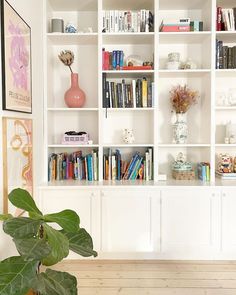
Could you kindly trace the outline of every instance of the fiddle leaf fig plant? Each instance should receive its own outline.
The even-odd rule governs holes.
[[[3,221],[3,231],[7,234],[11,236],[18,252],[20,256],[11,257],[0,262],[0,295],[25,295],[31,290],[40,295],[77,295],[77,281],[75,277],[65,272],[61,272],[46,268],[45,272],[40,272],[39,269],[41,265],[48,267],[56,264],[68,256],[70,250],[84,257],[97,256],[97,252],[93,250],[93,242],[91,237],[87,231],[80,227],[80,219],[76,212],[72,210],[65,210],[58,213],[45,215],[39,210],[30,194],[26,190],[20,189],[15,189],[8,196],[10,202],[15,206],[27,212],[30,217],[14,217],[10,214],[4,215],[0,215],[0,220]],[[50,223],[57,223],[60,228],[59,230],[52,227]]]

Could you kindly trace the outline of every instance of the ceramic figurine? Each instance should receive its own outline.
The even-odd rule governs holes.
[[[218,167],[218,171],[221,173],[232,173],[232,159],[229,154],[220,154],[219,157]]]
[[[181,151],[177,156],[175,161],[174,161],[172,169],[175,171],[191,171],[193,167],[191,162],[187,162],[186,159],[186,157]]]
[[[77,33],[77,29],[75,25],[71,23],[69,23],[66,25],[65,32],[68,33]]]
[[[133,132],[133,129],[131,129],[125,128],[127,129],[123,129],[123,139],[124,143],[129,144],[135,143],[134,142],[135,140]]]
[[[197,69],[197,64],[195,62],[194,63],[190,57],[186,62],[184,66],[184,69],[191,69],[192,70]]]

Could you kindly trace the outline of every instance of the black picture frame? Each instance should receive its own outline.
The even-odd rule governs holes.
[[[1,6],[0,12],[1,30],[1,51],[2,73],[2,109],[4,110],[25,113],[32,114],[32,73],[31,50],[31,28],[12,6],[5,0],[0,0]]]

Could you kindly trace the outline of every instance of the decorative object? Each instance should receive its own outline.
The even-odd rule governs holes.
[[[183,69],[185,70],[189,70],[187,69],[193,70],[197,69],[197,64],[194,62],[193,62],[191,58],[187,58],[189,59],[183,64]]]
[[[129,66],[143,66],[144,61],[142,60],[140,56],[136,55],[131,55],[127,57],[126,61],[126,65]]]
[[[2,48],[2,94],[3,110],[7,110],[28,113],[32,113],[31,64],[31,29],[29,26],[14,9],[6,0],[1,0],[1,22],[2,32],[1,36]]]
[[[185,114],[192,105],[196,104],[199,96],[198,92],[196,91],[191,90],[187,85],[181,86],[182,85],[178,85],[174,87],[173,87],[171,91],[170,92],[170,96],[172,107],[176,113],[176,121],[173,126],[173,139],[174,143],[183,144],[185,144],[187,140],[187,125],[186,121]]]
[[[232,161],[232,157],[228,154],[219,154],[218,160],[217,171],[221,173],[232,173],[233,171]]]
[[[69,131],[64,134],[62,138],[62,144],[66,144],[71,145],[75,144],[76,145],[84,145],[89,144],[89,135],[85,132],[81,132]]]
[[[4,192],[4,196],[3,205],[4,213],[17,214],[13,210],[13,208],[9,207],[8,201],[7,197],[9,192],[16,187],[20,187],[26,189],[31,195],[33,192],[33,176],[32,153],[32,119],[8,118],[3,118],[3,172]]]
[[[84,104],[86,99],[86,96],[84,92],[79,86],[78,79],[78,75],[77,73],[73,73],[71,66],[73,64],[74,60],[74,55],[72,51],[66,50],[67,51],[62,51],[59,56],[59,58],[65,66],[68,66],[71,72],[71,86],[66,92],[64,96],[65,102],[69,108],[79,108],[83,107]]]
[[[180,67],[180,53],[176,52],[172,52],[174,53],[169,53],[168,56],[168,60],[166,66],[167,69],[170,70],[178,70]]]
[[[73,23],[69,23],[66,25],[65,32],[68,33],[77,33],[77,29],[75,25]]]
[[[177,156],[172,166],[172,175],[174,179],[179,180],[194,180],[195,178],[195,171],[194,171],[192,163],[186,161],[186,157],[181,151]]]
[[[236,88],[230,88],[228,92],[228,104],[231,106],[235,106],[236,104]]]
[[[53,18],[51,21],[51,32],[54,33],[64,33],[64,20],[61,18]]]
[[[123,139],[124,143],[129,144],[131,144],[135,142],[135,138],[133,133],[133,129],[131,129],[125,128],[127,129],[123,129]]]
[[[85,229],[80,227],[80,218],[76,212],[72,210],[65,210],[58,213],[44,215],[38,208],[31,196],[26,190],[16,189],[9,194],[8,198],[12,205],[27,212],[29,217],[19,217],[15,218],[11,215],[0,215],[0,220],[3,221],[3,231],[12,238],[18,252],[18,256],[11,257],[0,262],[0,277],[5,279],[1,281],[1,290],[4,290],[4,294],[12,295],[15,294],[22,295],[31,292],[42,295],[51,294],[78,294],[76,277],[68,273],[53,270],[48,267],[56,264],[68,256],[70,250],[84,257],[97,256],[97,252],[93,250],[93,242],[91,237]],[[54,222],[60,227],[60,231],[50,226]],[[39,268],[41,265],[46,266],[44,270]],[[10,275],[5,275],[10,272]]]
[[[229,138],[229,143],[231,144],[235,144],[236,142],[236,124],[233,124],[230,120],[226,125],[226,138]]]

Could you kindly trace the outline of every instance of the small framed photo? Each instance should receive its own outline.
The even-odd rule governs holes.
[[[3,188],[4,192],[3,201],[3,210],[5,214],[9,213],[15,216],[19,215],[15,208],[8,201],[8,195],[13,189],[20,188],[27,190],[33,196],[33,148],[32,119],[17,118],[13,118],[7,117],[2,119],[3,127],[2,133],[3,149]]]
[[[27,113],[32,113],[32,84],[31,61],[31,28],[6,0],[1,0],[1,28],[2,60],[2,100],[3,110],[13,111]]]

